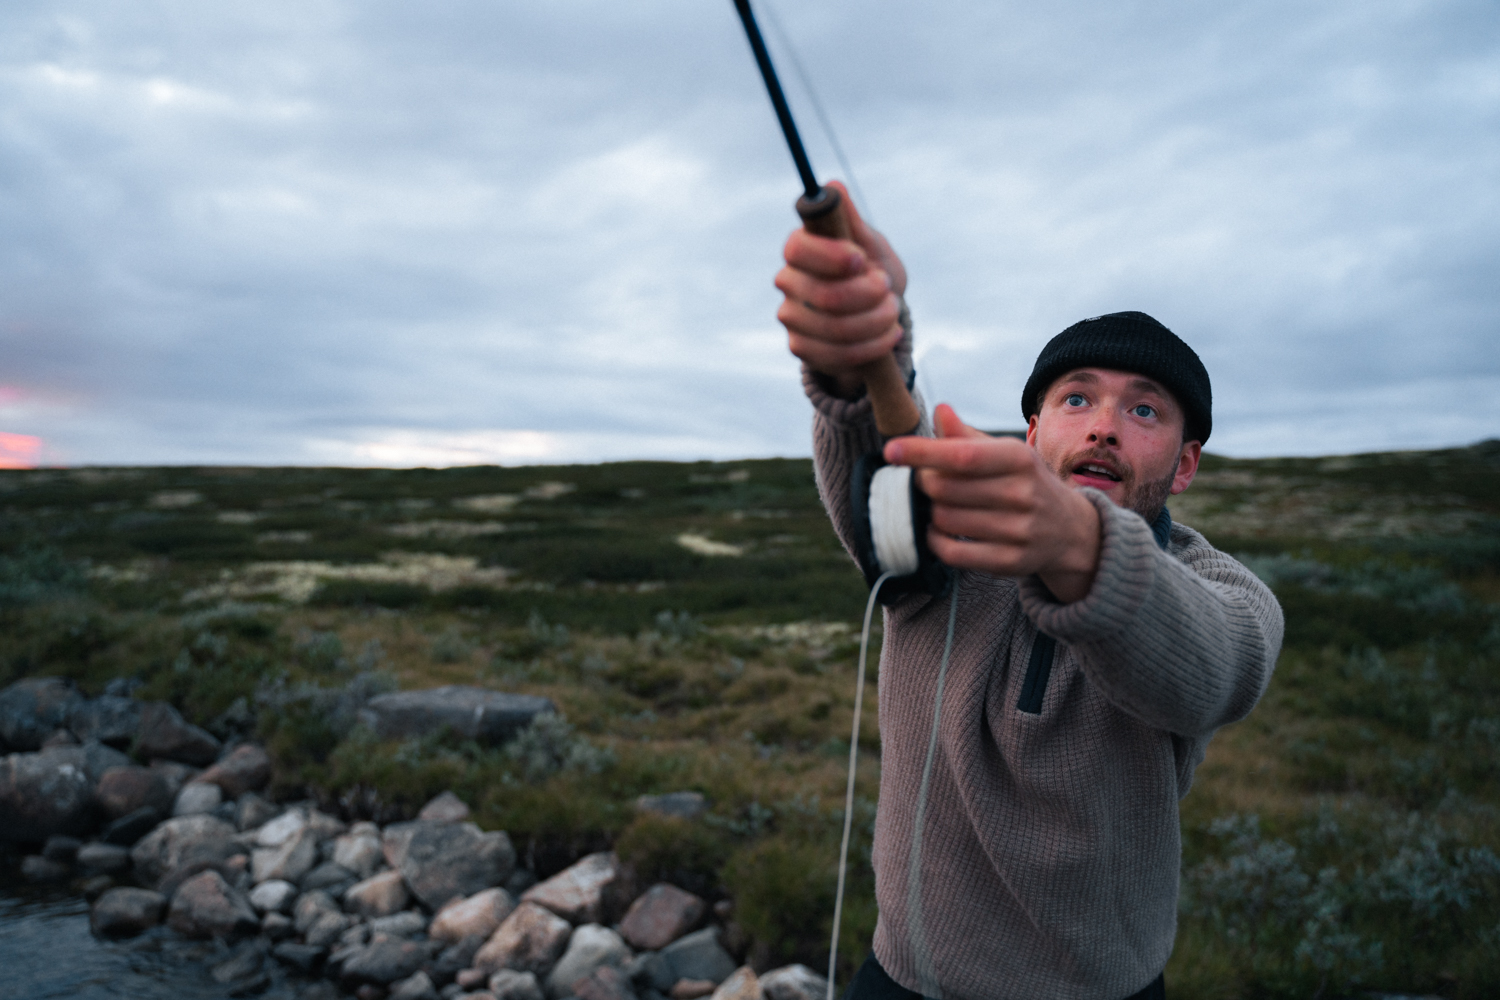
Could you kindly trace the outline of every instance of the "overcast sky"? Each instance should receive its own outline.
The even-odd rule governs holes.
[[[799,187],[729,0],[448,0],[438,3],[317,0],[98,2],[11,0],[0,7],[0,448],[50,464],[199,463],[434,465],[807,454],[809,413],[775,313],[773,278]],[[1234,455],[1315,454],[1464,444],[1500,434],[1500,16],[1490,0],[1018,3],[778,0],[777,11],[839,133],[874,218],[907,261],[923,388],[984,428],[1019,427],[1019,390],[1045,340],[1078,318],[1127,308],[1151,312],[1199,350],[1215,382],[1214,451]],[[785,52],[770,36],[820,175],[840,173]]]

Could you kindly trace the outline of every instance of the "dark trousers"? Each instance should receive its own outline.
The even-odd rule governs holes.
[[[843,1000],[925,1000],[916,992],[905,988],[894,981],[877,961],[872,952],[858,970]],[[1123,1000],[1165,1000],[1164,976],[1159,974],[1156,979],[1143,989]]]

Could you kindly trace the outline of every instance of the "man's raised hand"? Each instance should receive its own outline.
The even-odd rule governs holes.
[[[1014,577],[1038,574],[1059,601],[1073,602],[1087,595],[1097,568],[1100,545],[1100,517],[1091,503],[1060,480],[1024,441],[992,437],[963,423],[946,403],[936,408],[934,419],[940,438],[900,437],[887,443],[884,456],[889,463],[915,467],[919,486],[933,500],[933,521],[927,538],[934,554],[947,565]]]
[[[907,279],[904,267],[884,237],[864,223],[842,183],[829,182],[840,193],[854,239],[841,241],[818,236],[799,228],[789,236],[784,252],[786,266],[776,275],[775,284],[786,297],[777,314],[788,332],[790,351],[815,370],[834,379],[843,395],[852,395],[862,384],[854,369],[889,353],[900,339],[899,310]]]

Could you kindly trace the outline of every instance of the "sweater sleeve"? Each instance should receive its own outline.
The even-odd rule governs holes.
[[[1217,550],[1188,528],[1189,542],[1174,554],[1159,549],[1146,522],[1133,512],[1117,507],[1099,491],[1085,490],[1101,517],[1102,541],[1098,572],[1090,592],[1080,601],[1061,605],[1035,576],[1021,582],[1022,606],[1039,630],[1073,649],[1090,681],[1117,707],[1151,726],[1185,736],[1205,735],[1248,714],[1268,685],[1282,641],[1284,624],[1280,607],[1271,591],[1242,564]]]
[[[849,502],[849,483],[854,464],[860,456],[880,450],[885,440],[876,429],[871,402],[863,390],[853,399],[842,398],[833,394],[831,383],[804,365],[802,371],[804,388],[813,406],[813,447],[816,479],[820,495],[838,536],[848,551],[853,554],[853,525]],[[893,352],[900,368],[909,381],[912,375],[912,325],[909,311],[903,302],[899,317],[904,333]],[[930,419],[919,393],[912,391],[922,418],[916,433],[923,436],[932,436]]]

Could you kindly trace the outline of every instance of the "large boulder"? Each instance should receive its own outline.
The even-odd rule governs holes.
[[[269,783],[272,771],[272,762],[264,749],[251,743],[237,747],[193,780],[197,782],[215,784],[221,789],[226,799],[235,799],[248,792],[259,792]]]
[[[393,692],[370,699],[358,717],[382,739],[407,739],[437,732],[446,728],[461,737],[489,744],[504,743],[528,726],[538,714],[556,712],[556,705],[549,698],[499,692],[476,687],[453,685],[418,691]]]
[[[658,950],[694,929],[703,917],[707,905],[700,897],[667,883],[658,883],[633,902],[621,922],[620,931],[625,940],[638,950]]]
[[[130,747],[139,732],[142,703],[130,698],[107,694],[96,699],[71,703],[68,718],[68,727],[83,741],[94,740],[121,749]]]
[[[504,882],[514,869],[515,852],[507,834],[502,831],[484,832],[472,823],[449,823],[414,821],[387,839],[386,855],[401,873],[412,892],[429,910],[436,911],[456,897],[465,897]]]
[[[40,752],[10,754],[0,761],[0,841],[40,842],[55,834],[82,835],[93,826],[96,816],[93,787],[85,749],[80,747],[55,747]]]
[[[611,852],[601,852],[588,855],[558,874],[533,886],[522,895],[522,899],[541,905],[574,924],[597,923],[614,920],[629,894],[626,877],[616,855]]]
[[[66,726],[73,706],[84,699],[68,679],[56,677],[39,677],[20,680],[0,691],[0,744],[14,751],[37,751],[57,729]]]
[[[568,922],[535,903],[522,902],[500,926],[474,956],[473,967],[490,974],[506,969],[533,973],[539,977],[545,976],[563,953],[572,931]]]
[[[208,869],[183,882],[173,895],[168,915],[168,924],[175,931],[189,938],[228,938],[257,933],[261,922],[245,895],[229,884],[219,872]]]
[[[429,956],[426,946],[417,942],[376,934],[363,949],[343,961],[340,982],[344,989],[352,991],[363,985],[369,984],[384,986],[409,977],[418,971]]]
[[[164,816],[173,810],[174,798],[171,783],[166,775],[159,769],[128,764],[105,769],[95,786],[95,798],[107,817],[114,820],[145,807],[151,807]]]
[[[557,1000],[574,995],[574,984],[591,976],[601,966],[621,967],[633,957],[631,951],[619,934],[612,930],[597,924],[586,924],[576,929],[571,936],[566,949],[546,978],[545,983],[547,995],[552,1000]]]
[[[200,767],[212,764],[218,756],[221,748],[219,741],[205,730],[186,722],[172,705],[162,702],[149,702],[142,706],[139,727],[134,748],[140,758],[161,758]]]
[[[487,940],[515,908],[515,902],[503,888],[490,888],[463,899],[455,899],[438,911],[429,927],[429,936],[452,945],[473,935]]]
[[[94,934],[105,937],[129,937],[137,935],[160,924],[167,905],[167,898],[158,893],[138,888],[123,887],[107,890],[93,905],[90,916],[90,925]]]
[[[144,884],[155,886],[172,873],[194,864],[213,864],[225,861],[244,850],[237,838],[234,826],[214,816],[201,814],[173,818],[164,822],[138,842],[131,851],[136,874]]]

